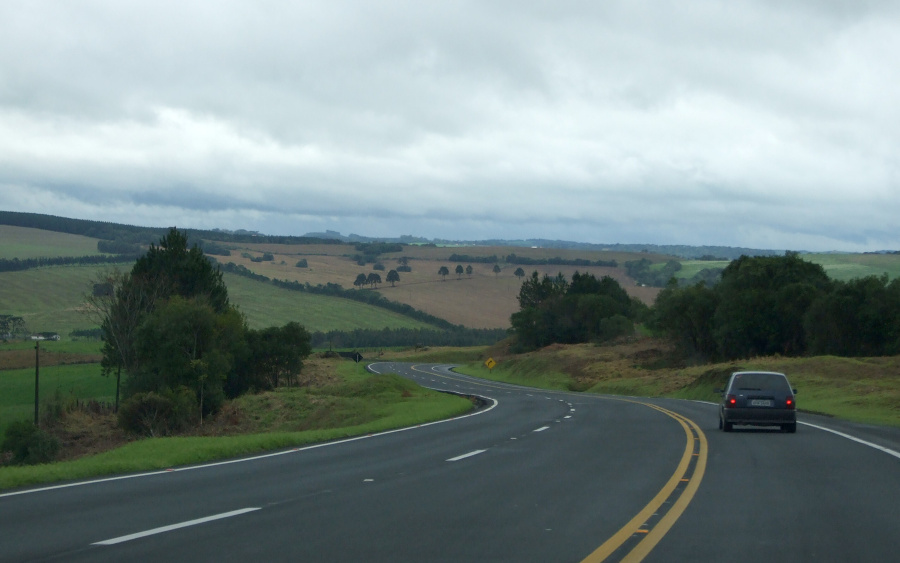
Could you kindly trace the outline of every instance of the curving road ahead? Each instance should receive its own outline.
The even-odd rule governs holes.
[[[845,425],[805,416],[796,435],[756,430],[718,433],[715,406],[696,402],[603,397],[545,391],[484,381],[453,373],[448,366],[372,364],[375,372],[393,371],[429,387],[488,398],[486,406],[470,416],[411,429],[211,465],[0,494],[0,560],[120,560],[124,558],[216,560],[389,561],[597,561],[604,560],[697,561],[896,560],[900,546],[900,432],[894,429]]]

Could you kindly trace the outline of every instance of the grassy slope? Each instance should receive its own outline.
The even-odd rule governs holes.
[[[462,358],[467,364],[459,370],[469,374],[491,379],[546,388],[641,396],[662,396],[705,400],[717,402],[720,398],[713,390],[723,387],[730,372],[745,369],[758,369],[784,372],[799,391],[798,402],[799,409],[835,416],[853,421],[900,426],[900,357],[862,358],[815,357],[811,358],[765,358],[684,368],[654,368],[652,358],[661,359],[663,354],[648,343],[644,346],[599,347],[590,345],[552,346],[541,351],[505,357],[493,352],[499,363],[491,372],[481,363],[492,351],[487,349],[478,361]]]
[[[105,267],[97,266],[66,266],[41,268],[15,272],[0,272],[0,312],[21,316],[25,319],[28,329],[33,332],[53,331],[65,338],[74,329],[92,328],[96,325],[78,311],[83,301],[83,296],[90,291],[95,275]]]
[[[900,277],[900,255],[888,254],[812,254],[801,256],[806,260],[822,265],[831,278],[845,281],[850,279],[864,277],[873,275],[880,276],[886,273],[891,280]]]
[[[103,254],[97,250],[97,239],[81,236],[29,228],[0,225],[0,259],[50,257],[82,256]]]
[[[34,484],[129,472],[155,470],[225,458],[249,455],[260,452],[361,435],[396,428],[410,426],[463,414],[472,408],[472,403],[465,399],[424,389],[397,376],[374,376],[364,372],[362,366],[344,361],[337,367],[342,380],[331,386],[313,390],[299,389],[281,389],[276,392],[242,397],[236,403],[235,408],[245,420],[255,421],[257,433],[214,437],[196,436],[146,439],[133,442],[111,451],[71,461],[31,467],[0,467],[0,490]],[[276,404],[289,408],[273,409]]]

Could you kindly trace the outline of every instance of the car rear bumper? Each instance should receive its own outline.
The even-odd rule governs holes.
[[[796,423],[796,411],[792,409],[750,408],[731,408],[722,410],[722,418],[724,422],[733,424],[744,425],[774,425]]]

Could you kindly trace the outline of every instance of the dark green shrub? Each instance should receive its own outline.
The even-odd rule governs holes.
[[[11,462],[15,464],[24,464],[29,465],[52,462],[60,450],[60,444],[55,437],[33,425],[30,421],[16,421],[8,426],[0,450],[12,452],[13,456]]]
[[[144,436],[157,437],[170,435],[178,432],[189,426],[193,421],[196,415],[195,408],[197,402],[195,394],[189,389],[183,386],[174,391],[166,390],[161,393],[149,392],[137,393],[124,402],[120,407],[118,417],[119,424],[125,431]]]
[[[597,338],[598,342],[607,342],[615,339],[621,336],[628,336],[634,334],[634,325],[632,320],[620,315],[614,315],[610,317],[599,320],[599,328]]]

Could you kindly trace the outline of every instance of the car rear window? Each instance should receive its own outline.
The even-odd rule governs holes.
[[[732,389],[739,390],[766,390],[785,391],[790,392],[790,388],[785,377],[779,374],[765,373],[747,373],[735,376],[732,385]]]

